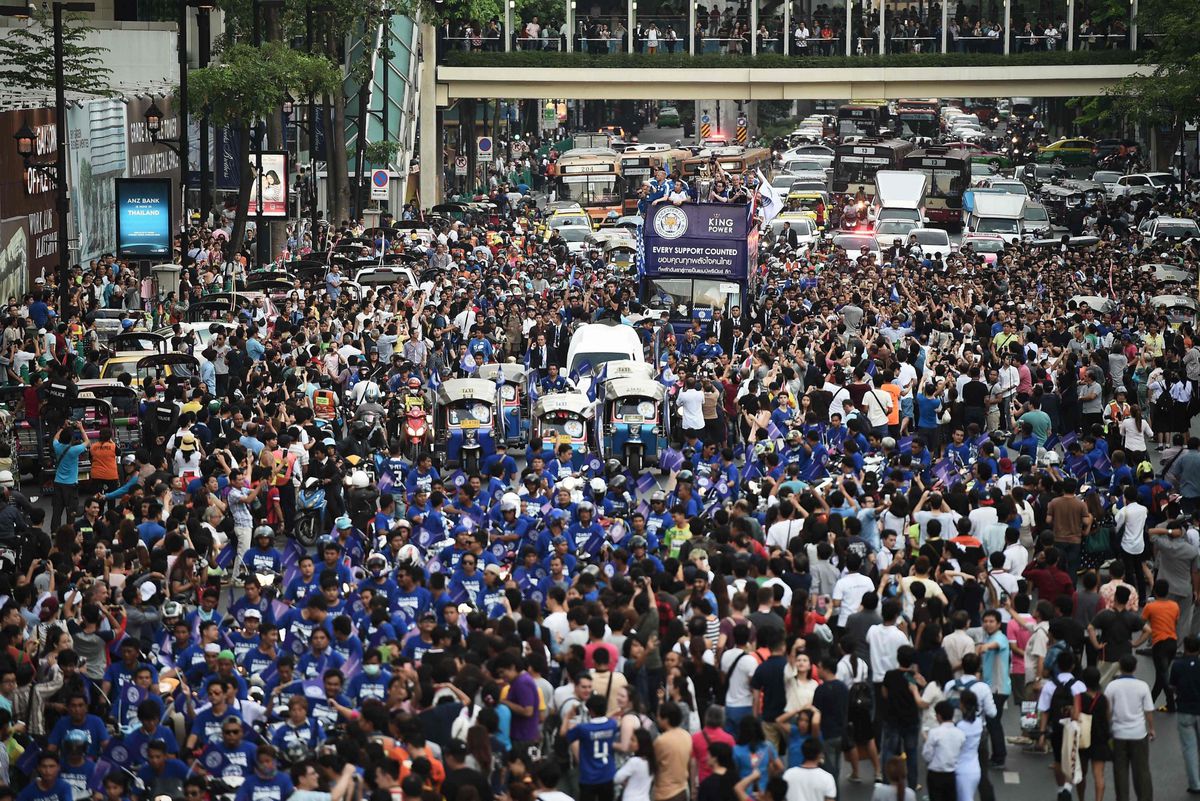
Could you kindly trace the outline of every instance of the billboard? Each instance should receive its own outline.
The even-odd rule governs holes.
[[[254,153],[249,158],[249,168],[254,179],[251,186],[249,215],[269,219],[286,219],[288,215],[288,157],[285,151]]]
[[[756,260],[757,231],[750,227],[746,205],[710,203],[685,203],[681,205],[663,204],[651,208],[643,228],[644,272],[647,277],[715,277],[744,281],[748,279],[748,266]]]
[[[115,179],[125,176],[127,163],[126,132],[126,109],[123,101],[112,99],[98,99],[67,108],[68,138],[68,162],[71,179],[71,210],[77,247],[76,262],[86,265],[105,253],[115,252]]]
[[[149,259],[170,259],[172,252],[171,208],[172,204],[171,180],[167,179],[151,179],[124,178],[116,180],[116,236],[118,256],[122,258]]]
[[[54,272],[58,266],[58,221],[55,211],[55,180],[35,170],[27,170],[14,151],[14,134],[26,123],[36,134],[33,162],[43,164],[54,163],[57,146],[57,134],[53,109],[25,109],[0,112],[0,142],[10,149],[11,157],[0,158],[0,300],[23,293],[32,284],[35,277]]]

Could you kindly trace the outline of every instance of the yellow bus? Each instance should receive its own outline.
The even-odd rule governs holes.
[[[620,216],[624,211],[625,181],[622,175],[621,155],[609,148],[591,147],[568,150],[559,157],[556,164],[555,188],[558,201],[575,201],[585,210],[595,226],[612,212]]]
[[[624,209],[626,214],[636,214],[638,201],[638,190],[641,185],[652,178],[657,169],[662,168],[670,175],[680,173],[683,161],[691,157],[690,151],[682,149],[673,149],[666,145],[645,144],[629,147],[621,155],[621,174],[625,180]]]

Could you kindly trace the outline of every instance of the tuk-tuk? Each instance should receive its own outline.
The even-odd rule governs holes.
[[[27,386],[23,384],[9,384],[0,387],[0,422],[5,422],[4,430],[0,432],[0,439],[8,443],[12,448],[14,461],[19,469],[19,473],[32,474],[38,465],[38,456],[41,445],[41,430],[24,419],[24,392]]]
[[[1074,295],[1068,301],[1068,309],[1073,305],[1077,308],[1084,307],[1089,308],[1099,314],[1109,314],[1117,310],[1117,304],[1112,300],[1108,298],[1100,296],[1082,295]]]
[[[646,462],[656,462],[668,443],[669,415],[664,414],[665,389],[661,383],[647,378],[619,378],[605,382],[603,393],[604,414],[600,424],[600,449],[603,456],[622,460],[630,472],[637,477]]]
[[[604,363],[605,378],[606,382],[622,378],[627,378],[651,380],[654,378],[654,368],[650,363],[625,359],[620,359]]]
[[[1177,329],[1185,322],[1195,328],[1200,318],[1200,304],[1195,297],[1183,295],[1160,295],[1151,298],[1150,304],[1156,313],[1165,317],[1172,330]]]
[[[636,247],[623,241],[611,241],[605,244],[604,257],[606,262],[616,268],[619,273],[629,275],[636,269],[635,259],[636,255]]]
[[[150,317],[147,312],[139,310],[130,310],[122,308],[101,308],[90,312],[95,322],[95,328],[98,340],[102,344],[123,331],[122,320],[129,319],[134,321],[133,330],[149,328],[150,324]]]
[[[1047,210],[1051,222],[1062,225],[1068,224],[1068,213],[1075,208],[1084,204],[1086,199],[1084,193],[1079,190],[1063,186],[1050,184],[1040,187],[1039,194],[1043,204]]]
[[[97,441],[100,429],[111,426],[112,415],[111,408],[107,401],[91,396],[80,394],[69,406],[67,419],[72,429],[77,421],[82,423],[89,436],[89,443]],[[52,475],[56,469],[56,461],[52,442],[57,431],[43,428],[37,445],[30,449],[29,453],[37,454],[38,466],[46,473]],[[89,449],[85,448],[79,459],[79,481],[90,480],[91,457]],[[26,453],[22,444],[22,457]]]
[[[1155,264],[1153,268],[1154,286],[1165,295],[1177,295],[1195,289],[1197,282],[1197,277],[1195,273],[1165,264]]]
[[[532,435],[541,437],[546,446],[555,448],[565,443],[573,448],[572,466],[575,471],[581,469],[589,452],[588,427],[595,415],[595,404],[582,392],[570,392],[545,395],[538,398],[533,410]]]
[[[77,382],[79,397],[93,397],[106,401],[109,405],[111,414],[110,423],[116,443],[123,452],[129,452],[139,447],[142,443],[142,431],[139,420],[140,399],[139,394],[132,386],[126,386],[119,381],[110,379],[90,379]]]
[[[484,459],[496,452],[494,411],[496,406],[497,387],[495,383],[478,378],[448,379],[438,387],[435,431],[438,443],[447,465],[460,467],[468,474],[479,473]]]
[[[106,348],[111,352],[132,351],[150,351],[165,353],[169,351],[169,337],[163,334],[144,331],[136,331],[116,335],[110,338],[106,344]]]
[[[144,387],[146,380],[153,379],[156,386],[164,387],[173,382],[187,381],[199,375],[199,361],[196,357],[183,353],[149,354],[136,362],[136,378],[138,385]]]
[[[478,371],[478,378],[497,383],[500,408],[500,435],[509,446],[522,445],[528,441],[530,416],[527,401],[526,384],[529,372],[524,366],[514,363],[493,363],[482,365]]]
[[[184,314],[184,321],[191,323],[198,323],[218,321],[224,321],[232,311],[236,320],[237,307],[228,299],[205,299],[189,304]]]

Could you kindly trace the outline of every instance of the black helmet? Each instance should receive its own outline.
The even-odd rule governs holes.
[[[616,475],[609,480],[609,488],[618,492],[623,492],[627,483],[627,478],[623,475]]]
[[[690,483],[694,482],[694,475],[692,471],[687,469],[683,469],[676,475],[677,483]]]
[[[605,469],[608,476],[614,476],[623,472],[624,467],[621,461],[615,458],[612,458],[606,461]]]
[[[1019,474],[1023,474],[1027,473],[1032,469],[1033,461],[1031,457],[1026,454],[1021,454],[1016,461],[1016,467]]]
[[[364,435],[369,431],[369,427],[366,421],[362,420],[355,420],[351,425],[351,429],[352,433],[359,436]]]

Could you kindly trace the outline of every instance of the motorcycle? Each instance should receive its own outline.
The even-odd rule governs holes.
[[[325,513],[327,505],[326,494],[320,479],[312,477],[306,479],[297,495],[296,540],[305,547],[312,547],[320,536],[327,528]]]

